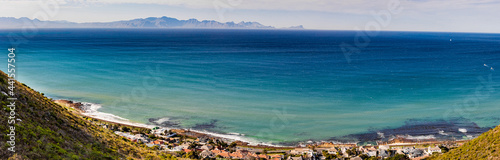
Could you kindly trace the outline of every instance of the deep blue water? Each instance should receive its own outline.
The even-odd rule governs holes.
[[[335,139],[346,136],[380,131],[386,134],[435,135],[441,130],[460,138],[500,124],[499,77],[494,68],[500,69],[500,34],[400,32],[381,32],[365,41],[366,46],[356,47],[357,52],[343,52],[341,44],[355,45],[356,31],[268,30],[117,29],[50,29],[24,34],[19,30],[0,30],[0,46],[4,46],[4,60],[0,60],[1,71],[6,71],[7,48],[16,46],[18,80],[54,98],[64,98],[101,104],[99,111],[113,114],[136,122],[149,123],[159,118],[170,118],[168,125],[225,133],[240,133],[255,140],[272,143]],[[413,122],[435,127],[424,132],[420,129],[412,131]],[[11,42],[12,35],[29,36],[21,43]],[[404,132],[387,131],[405,126]],[[460,133],[456,128],[467,128],[469,133]]]

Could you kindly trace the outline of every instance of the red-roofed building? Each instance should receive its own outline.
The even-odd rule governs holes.
[[[257,156],[259,157],[258,158],[270,159],[269,158],[267,155],[261,154]]]
[[[270,155],[271,159],[276,160],[274,159],[281,160],[283,157],[283,155],[276,154],[274,155]]]
[[[231,156],[229,152],[222,152],[219,154],[217,154],[223,157],[224,158],[231,158]]]
[[[221,152],[221,150],[215,149],[211,151],[216,155],[220,154]]]
[[[153,144],[157,145],[155,144],[161,145],[159,144],[164,144],[164,142],[160,140],[155,140],[157,141],[153,141]]]
[[[230,153],[231,158],[236,159],[243,159],[244,157],[244,155],[240,152],[233,152],[235,153]]]

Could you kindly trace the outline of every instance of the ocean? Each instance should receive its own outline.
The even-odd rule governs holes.
[[[375,141],[400,135],[408,138],[469,139],[500,124],[500,93],[499,84],[500,78],[494,68],[500,69],[500,34],[474,33],[398,32],[381,32],[376,35],[359,36],[359,31],[281,30],[167,29],[41,29],[25,33],[21,30],[0,30],[0,46],[4,46],[4,60],[0,60],[0,69],[6,72],[8,48],[16,47],[16,71],[18,80],[54,99],[67,99],[95,104],[102,116],[117,116],[132,122],[176,128],[189,128],[195,130],[238,136],[253,142],[281,145],[290,145],[311,141],[336,141],[340,142]]]

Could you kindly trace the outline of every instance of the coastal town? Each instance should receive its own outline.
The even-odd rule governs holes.
[[[409,159],[416,160],[425,159],[434,155],[440,154],[464,144],[468,140],[458,141],[417,141],[401,137],[397,137],[390,140],[373,144],[340,143],[326,142],[312,142],[293,146],[281,147],[261,145],[251,145],[248,143],[201,133],[184,129],[171,129],[160,127],[147,128],[107,121],[92,117],[81,115],[85,119],[105,129],[109,130],[133,143],[144,145],[153,150],[160,150],[179,158],[198,159],[256,159],[279,160],[321,160],[344,159],[356,160],[375,159]],[[83,105],[65,100],[56,100],[55,102],[63,106],[75,108],[75,112],[83,112],[79,108]]]

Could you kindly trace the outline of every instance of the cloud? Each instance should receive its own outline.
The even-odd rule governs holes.
[[[383,0],[376,1],[370,0],[15,0],[0,0],[0,16],[5,17],[23,17],[36,18],[35,13],[43,10],[39,3],[58,2],[61,11],[57,16],[49,17],[50,20],[89,21],[107,21],[122,20],[152,16],[169,16],[181,18],[215,19],[221,21],[239,21],[244,20],[264,22],[269,25],[281,25],[278,23],[297,24],[302,24],[322,29],[352,29],[351,25],[363,28],[366,23],[374,20],[373,14],[388,9],[388,4],[395,1],[399,2],[403,11],[391,17],[392,21],[386,30],[414,30],[437,31],[468,31],[499,32],[497,17],[500,13],[500,1],[494,0]],[[222,13],[222,18],[217,9],[225,9]]]
[[[85,7],[97,5],[135,4],[163,5],[184,7],[196,9],[219,9],[223,8],[253,10],[271,10],[294,11],[310,11],[336,13],[361,14],[368,14],[372,11],[384,10],[388,8],[388,4],[392,1],[398,1],[405,10],[427,12],[437,12],[446,10],[461,9],[469,10],[478,9],[496,9],[500,6],[500,2],[493,0],[477,0],[473,1],[467,0],[385,0],[381,1],[365,0],[41,0],[44,1],[57,1],[62,7],[69,6],[76,6]],[[7,3],[16,3],[14,2],[37,4],[39,0],[24,0],[18,1],[0,0],[1,8],[8,6],[17,6],[15,5],[3,5]]]
[[[367,13],[371,10],[378,10],[387,9],[387,6],[390,1],[399,1],[403,7],[411,10],[440,11],[438,10],[459,9],[488,8],[492,8],[500,6],[500,2],[493,0],[477,0],[473,1],[467,0],[386,0],[382,1],[364,0],[66,0],[66,3],[70,4],[74,3],[97,4],[150,4],[163,5],[180,6],[192,8],[200,8],[209,9],[218,7],[221,8],[247,9],[252,10],[276,10],[299,11],[338,12],[360,14]]]
[[[378,8],[384,8],[384,4],[367,0],[84,0],[67,0],[71,3],[102,4],[151,4],[162,5],[181,6],[191,8],[207,9],[222,8],[242,9],[257,10],[275,10],[298,11],[309,11],[332,12],[348,12],[357,13],[362,12],[367,8],[377,9]]]

